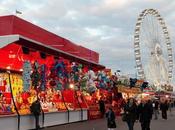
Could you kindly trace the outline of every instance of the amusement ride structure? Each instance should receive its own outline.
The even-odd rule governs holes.
[[[153,86],[152,89],[157,90],[163,90],[162,86],[166,84],[170,84],[173,76],[173,54],[172,45],[171,45],[169,33],[164,20],[156,9],[145,9],[140,13],[136,23],[135,31],[134,36],[134,49],[136,65],[138,77],[140,79],[146,80],[147,81]]]

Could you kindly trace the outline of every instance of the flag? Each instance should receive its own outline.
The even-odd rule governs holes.
[[[22,12],[21,12],[17,10],[16,9],[16,14],[22,14]]]

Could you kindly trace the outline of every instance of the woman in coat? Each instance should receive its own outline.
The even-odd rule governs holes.
[[[111,106],[106,114],[107,122],[107,124],[108,130],[114,130],[115,127],[116,129],[115,115],[114,111],[113,111]]]
[[[137,106],[134,99],[132,98],[131,97],[125,105],[124,108],[125,119],[126,118],[125,120],[128,126],[129,130],[133,130],[134,128],[134,124],[137,118]]]

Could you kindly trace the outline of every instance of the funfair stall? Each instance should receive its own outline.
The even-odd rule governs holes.
[[[39,97],[43,111],[41,115],[40,124],[44,127],[68,123],[87,120],[88,107],[83,94],[82,90],[88,88],[84,88],[83,81],[86,81],[86,75],[91,72],[104,69],[104,66],[98,64],[99,56],[96,52],[75,44],[66,39],[60,37],[26,21],[15,16],[2,16],[0,19],[0,124],[1,130],[20,130],[33,129],[35,126],[34,119],[30,112],[30,104]],[[3,125],[5,124],[11,124],[9,125]]]

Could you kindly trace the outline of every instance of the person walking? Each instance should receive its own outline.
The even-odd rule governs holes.
[[[168,100],[164,101],[160,104],[160,109],[162,113],[162,119],[167,120],[167,115],[168,105],[167,101]]]
[[[99,107],[101,115],[101,118],[103,118],[105,114],[105,102],[101,99],[103,98],[100,98],[99,103]]]
[[[159,109],[159,103],[156,99],[153,103],[153,107],[154,115],[154,119],[157,120],[158,119]]]
[[[35,119],[35,124],[36,130],[39,130],[40,129],[39,120],[39,116],[41,113],[41,109],[42,111],[41,105],[39,99],[39,97],[37,100],[33,102],[30,108],[31,109],[31,113],[34,115]]]
[[[137,114],[137,118],[139,119],[141,126],[142,130],[150,130],[150,123],[152,118],[153,110],[152,103],[151,106],[147,99],[142,99],[142,100],[138,107]]]
[[[173,116],[172,110],[173,106],[173,103],[171,99],[170,99],[168,103],[168,105],[170,116]]]
[[[131,97],[125,105],[124,108],[125,119],[126,118],[125,120],[128,126],[129,130],[134,130],[134,124],[137,118],[137,106],[134,99],[132,98]]]
[[[107,113],[106,112],[107,124],[108,130],[114,130],[114,128],[116,128],[115,114],[112,108],[113,107],[109,107],[109,109]]]

